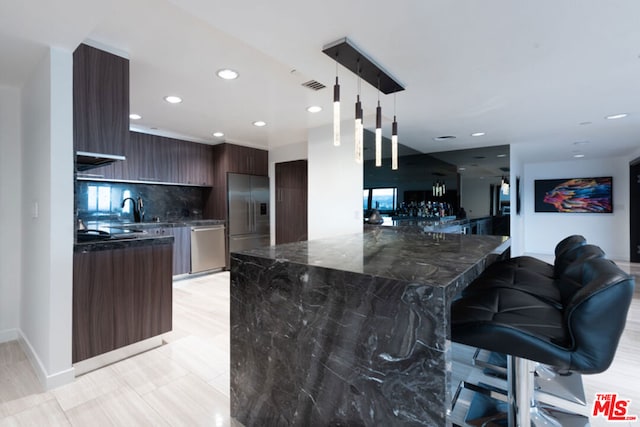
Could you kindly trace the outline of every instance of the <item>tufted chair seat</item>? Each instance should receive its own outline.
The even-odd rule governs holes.
[[[538,296],[520,286],[517,279],[512,287],[500,285],[479,285],[475,291],[466,293],[452,304],[452,340],[464,344],[506,354],[515,359],[524,359],[549,365],[560,371],[593,374],[606,370],[612,362],[619,340],[624,328],[627,314],[633,295],[634,279],[616,266],[614,262],[602,257],[593,257],[574,261],[566,268],[561,277],[553,279],[559,291],[559,304],[543,296]],[[513,371],[514,364],[509,366],[511,381],[520,381],[520,377],[530,374],[528,396],[511,399],[518,402],[515,410],[522,425],[530,425],[529,412],[534,413],[535,403],[525,412],[516,408],[533,402],[533,371],[527,367],[517,376]],[[483,280],[492,281],[493,277],[482,274]]]
[[[571,275],[565,275],[566,270],[573,264],[578,266],[588,259],[597,258],[602,258],[606,255],[598,246],[586,244],[574,247],[560,254],[552,268],[554,272],[551,276],[537,268],[529,268],[533,263],[516,258],[497,262],[491,265],[474,281],[463,291],[462,295],[467,296],[477,293],[485,293],[488,289],[499,288],[516,289],[531,294],[560,309],[567,304],[577,285],[575,280],[571,280]]]

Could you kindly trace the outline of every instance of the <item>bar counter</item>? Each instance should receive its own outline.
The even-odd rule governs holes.
[[[449,315],[451,300],[490,263],[508,253],[510,241],[507,237],[432,233],[401,227],[366,227],[364,233],[262,248],[231,254],[231,415],[245,425],[296,426],[441,426],[450,425],[451,390],[449,386],[451,363]]]

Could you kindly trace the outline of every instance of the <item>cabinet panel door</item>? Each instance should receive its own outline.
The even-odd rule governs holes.
[[[75,253],[73,259],[73,308],[72,321],[73,327],[72,359],[74,363],[115,349],[114,320],[114,283],[119,279],[113,275],[118,273],[114,267],[117,263],[118,251],[98,251],[100,252]]]
[[[127,345],[170,331],[172,318],[172,282],[171,278],[172,254],[172,245],[159,245],[146,247],[130,248],[121,252],[126,252],[126,256],[122,262],[123,278],[116,285],[114,295],[114,320],[115,342],[116,348]]]
[[[73,54],[73,105],[74,127],[74,145],[76,150],[112,154],[123,155],[129,132],[129,60],[86,45],[81,44]]]
[[[173,275],[185,274],[190,272],[191,263],[190,232],[190,227],[176,227],[171,229],[171,233],[174,237],[173,268]]]
[[[179,147],[180,151],[178,168],[180,177],[178,182],[193,185],[197,185],[208,186],[213,185],[213,168],[212,149],[211,145],[190,142],[186,141],[180,141]]]
[[[288,243],[307,240],[308,217],[307,196],[308,191],[307,186],[307,160],[296,161],[279,163],[275,164],[276,184],[275,192],[276,202],[276,244]]]

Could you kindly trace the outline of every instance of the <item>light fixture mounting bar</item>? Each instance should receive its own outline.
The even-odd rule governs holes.
[[[389,94],[401,91],[405,89],[403,85],[399,82],[358,48],[347,38],[342,38],[323,47],[323,52],[330,57],[351,71],[376,88],[379,86],[380,91],[385,94]]]

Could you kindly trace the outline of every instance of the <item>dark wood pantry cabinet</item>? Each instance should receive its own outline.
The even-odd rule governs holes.
[[[275,167],[275,186],[276,244],[280,244],[307,240],[308,208],[307,199],[308,190],[307,179],[308,164],[307,159],[287,162],[277,163]]]

